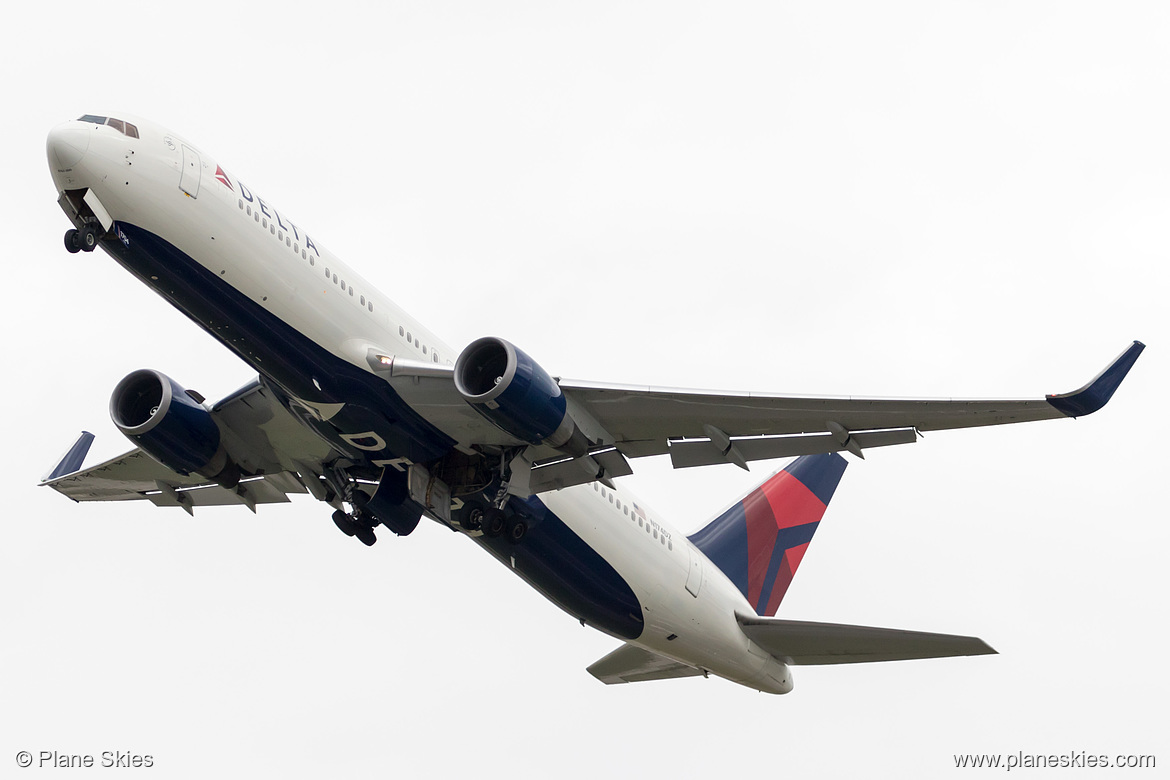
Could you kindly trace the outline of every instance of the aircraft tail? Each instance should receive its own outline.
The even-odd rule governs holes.
[[[689,539],[739,588],[759,616],[774,616],[847,466],[846,460],[836,453],[803,456],[770,477]]]

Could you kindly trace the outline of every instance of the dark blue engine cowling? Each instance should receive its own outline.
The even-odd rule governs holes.
[[[408,535],[418,526],[423,512],[423,507],[410,498],[407,473],[386,467],[374,492],[369,498],[356,504],[359,515],[364,515],[372,526],[379,522],[400,536]]]
[[[454,381],[457,389],[468,403],[488,420],[506,432],[531,444],[546,443],[556,447],[568,440],[575,427],[566,410],[566,400],[556,382],[524,352],[505,340],[486,336],[473,342],[459,355],[454,368]]]
[[[220,432],[210,413],[190,396],[185,389],[161,372],[144,369],[129,374],[115,388],[110,401],[110,414],[117,427],[140,448],[153,458],[177,473],[185,475],[195,472],[212,478],[224,469],[224,456],[220,448]]]

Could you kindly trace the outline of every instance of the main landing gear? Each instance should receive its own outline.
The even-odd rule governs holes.
[[[493,506],[484,507],[477,502],[468,508],[460,521],[460,525],[467,531],[480,530],[485,537],[492,538],[503,536],[511,543],[519,543],[527,533],[528,525],[524,518],[518,515]]]
[[[92,252],[97,246],[101,233],[97,225],[88,223],[79,229],[70,229],[66,231],[64,238],[65,247],[71,253],[76,253],[80,251]]]
[[[335,525],[347,536],[356,537],[367,546],[372,546],[377,540],[374,529],[354,516],[341,510],[336,510],[332,516]]]

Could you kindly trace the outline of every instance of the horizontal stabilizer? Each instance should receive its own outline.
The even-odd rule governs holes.
[[[630,644],[625,644],[588,667],[587,671],[605,684],[615,684],[697,676],[704,674],[701,670]]]
[[[980,639],[972,637],[849,625],[783,620],[736,615],[745,634],[755,643],[780,660],[791,665],[818,665],[872,662],[992,654],[997,652]]]

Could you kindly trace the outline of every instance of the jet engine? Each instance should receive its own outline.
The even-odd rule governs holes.
[[[231,488],[239,481],[239,470],[226,455],[220,439],[220,430],[207,409],[171,378],[155,370],[143,369],[131,373],[116,386],[110,401],[110,414],[116,426],[137,446],[153,458],[177,473],[185,475],[194,473]]]
[[[454,383],[460,394],[480,414],[502,430],[526,442],[536,445],[544,444],[577,456],[585,454],[590,444],[568,412],[566,400],[559,387],[549,374],[524,352],[505,340],[494,337],[484,337],[469,344],[457,358],[454,369]]]

